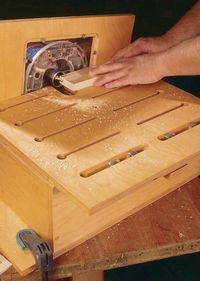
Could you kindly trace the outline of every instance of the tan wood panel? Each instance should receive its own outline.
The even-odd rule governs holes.
[[[52,199],[52,190],[48,184],[38,177],[36,178],[34,174],[32,174],[31,168],[19,161],[13,151],[9,151],[9,146],[2,142],[1,141],[0,153],[1,157],[0,168],[0,199],[6,203],[22,220],[29,228],[33,228],[40,235],[52,243],[52,207],[51,203]]]
[[[79,37],[83,35],[94,35],[96,39],[95,47],[92,49],[97,53],[93,56],[94,58],[93,63],[98,63],[98,64],[110,59],[117,50],[125,46],[130,42],[134,21],[134,15],[106,15],[104,16],[90,16],[78,17],[56,18],[37,19],[15,20],[10,20],[0,21],[0,51],[1,55],[0,60],[0,100],[4,100],[9,98],[18,96],[23,93],[24,83],[25,62],[26,46],[28,42],[32,42],[65,39]]]
[[[61,94],[55,93],[55,90],[47,89],[50,95],[42,97],[39,91],[40,98],[26,103],[22,101],[21,105],[17,99],[16,108],[12,103],[3,103],[0,115],[1,128],[0,132],[14,145],[37,165],[41,173],[49,174],[57,187],[68,194],[91,213],[107,205],[133,189],[151,181],[155,178],[165,174],[185,163],[199,153],[200,131],[199,123],[200,113],[200,107],[195,98],[190,102],[186,102],[191,97],[185,93],[182,98],[173,93],[181,92],[174,87],[167,85],[163,82],[151,86],[129,87],[103,94],[98,98],[94,97],[93,88],[89,88],[81,98],[81,92],[74,96],[65,97]],[[165,141],[159,139],[162,135],[172,131],[178,131],[177,135]],[[123,161],[112,167],[108,167],[108,161],[121,156]],[[135,149],[142,151],[133,157],[127,157],[128,152]],[[197,121],[196,126],[190,127],[191,121]],[[142,93],[140,98],[136,93]],[[112,97],[116,94],[116,100]],[[63,105],[68,107],[63,109]]]

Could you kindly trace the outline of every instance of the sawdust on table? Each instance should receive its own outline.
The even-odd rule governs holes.
[[[50,97],[43,97],[42,99],[54,104],[62,106],[66,106],[71,104],[74,103],[73,108],[74,108],[81,111],[85,111],[89,112],[90,110],[95,111],[100,111],[105,103],[101,100],[87,99],[75,98],[69,99]]]

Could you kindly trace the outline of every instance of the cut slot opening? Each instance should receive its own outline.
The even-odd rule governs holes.
[[[99,143],[103,141],[113,137],[121,133],[120,132],[120,131],[113,133],[106,136],[100,139],[96,140],[94,140],[94,141],[82,146],[78,147],[75,149],[66,153],[56,155],[59,160],[63,160],[67,158],[67,156],[68,156],[74,153],[78,152],[91,146]]]
[[[80,173],[80,176],[85,178],[89,177],[106,169],[116,165],[124,161],[129,158],[133,157],[138,154],[142,152],[146,149],[148,145],[144,144],[146,145],[140,145],[131,149],[128,150],[120,154],[119,154],[114,157],[96,165]]]
[[[66,106],[61,107],[57,109],[51,110],[53,111],[46,112],[32,118],[26,119],[22,121],[18,121],[14,123],[16,124],[13,125],[17,126],[21,126],[32,121],[38,120],[39,119],[50,115],[56,113],[61,112],[61,111],[69,108],[72,107],[78,103],[73,103],[71,104],[70,104]]]
[[[45,135],[41,137],[36,137],[33,139],[37,142],[40,142],[46,139],[51,137],[65,132],[76,127],[80,126],[89,122],[98,119],[95,117],[93,117],[87,120],[85,120],[81,122],[65,128],[58,130],[48,134],[49,135]]]
[[[154,92],[152,95],[146,96],[142,98],[135,101],[133,101],[124,105],[118,107],[113,109],[113,111],[117,111],[128,107],[141,102],[145,100],[151,99],[152,98],[162,93],[161,91],[156,91],[158,92]]]
[[[180,108],[187,105],[188,104],[182,103],[178,105],[173,107],[170,109],[164,111],[160,113],[145,119],[141,121],[137,122],[137,125],[141,125],[156,118],[171,112]]]
[[[2,108],[0,108],[0,112],[2,112],[8,110],[8,109],[16,107],[21,105],[26,104],[39,99],[44,97],[48,95],[48,93],[46,93],[39,96],[36,96],[24,101],[21,101],[12,105],[10,105],[6,107]]]
[[[182,165],[169,173],[164,176],[166,179],[169,179],[171,175],[172,175],[176,172],[189,165],[187,164],[183,164],[185,165]]]

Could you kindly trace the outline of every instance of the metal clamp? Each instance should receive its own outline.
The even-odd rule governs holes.
[[[22,250],[30,250],[35,258],[36,264],[39,270],[42,274],[42,280],[48,280],[48,270],[49,272],[52,267],[53,259],[53,253],[47,241],[40,237],[37,233],[30,229],[26,229],[19,231],[16,236],[17,241]]]

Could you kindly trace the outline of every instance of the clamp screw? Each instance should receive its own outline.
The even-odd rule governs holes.
[[[166,140],[176,135],[174,132],[168,132],[170,133],[166,133],[163,138]]]
[[[114,160],[110,160],[108,163],[109,166],[113,166],[120,162],[120,160],[118,159],[112,159]]]
[[[132,150],[128,152],[128,156],[131,157],[132,157],[137,154],[137,152],[133,150]]]

